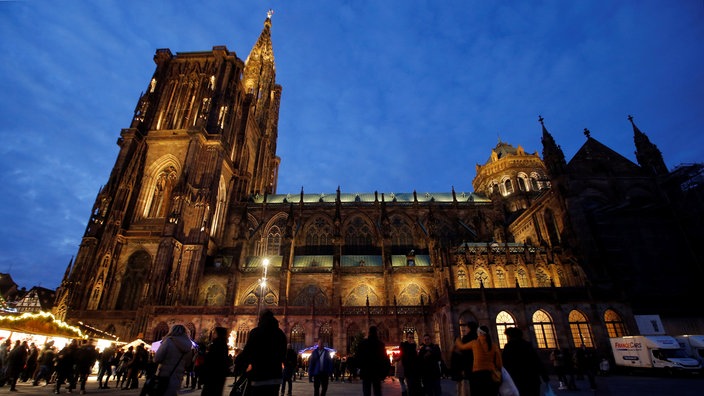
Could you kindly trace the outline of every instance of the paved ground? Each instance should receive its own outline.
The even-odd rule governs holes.
[[[17,384],[17,392],[10,392],[7,385],[0,388],[0,394],[19,394],[29,396],[53,396],[53,385],[46,387],[42,385],[32,387],[31,382]],[[88,395],[97,396],[138,396],[141,390],[123,390],[114,388],[106,389],[98,389],[97,380],[92,375],[87,383],[86,390]],[[361,382],[357,380],[353,382],[331,382],[328,389],[328,396],[361,396]],[[610,395],[610,393],[596,393],[589,391],[586,382],[578,381],[578,386],[583,390],[579,391],[560,391],[556,389],[557,382],[555,381],[552,386],[557,395],[573,396]],[[313,396],[313,384],[304,379],[295,381],[293,387],[293,396]],[[401,396],[399,382],[388,377],[382,386],[382,393],[386,396]],[[442,386],[443,396],[449,396],[456,395],[455,382],[448,380],[443,380]],[[183,389],[178,393],[184,396],[200,396],[200,390]],[[232,379],[228,379],[223,396],[228,396],[231,389]],[[62,386],[61,395],[68,395],[65,386]],[[74,391],[71,395],[79,396],[79,391]],[[143,379],[140,379],[140,387],[143,383]]]
[[[622,376],[597,377],[598,391],[590,391],[585,380],[577,380],[578,391],[563,391],[556,389],[557,381],[553,378],[552,382],[553,388],[558,396],[679,396],[699,396],[704,395],[704,377],[678,378]],[[30,396],[53,396],[53,386],[46,387],[42,386],[33,387],[30,383],[18,383],[16,392],[10,392],[7,385],[0,388],[0,395],[7,394]],[[139,396],[140,390],[122,390],[114,388],[104,390],[98,389],[96,378],[91,376],[87,385],[87,396]],[[328,391],[328,396],[361,396],[361,381],[351,383],[331,382]],[[313,385],[305,379],[294,382],[293,396],[313,396]],[[382,393],[386,396],[401,396],[399,383],[388,378],[382,385]],[[456,394],[455,383],[449,380],[443,380],[442,386],[443,396],[452,396]],[[183,396],[200,396],[200,391],[187,389],[179,392]],[[226,386],[223,396],[228,396],[232,387]],[[63,386],[61,395],[68,396],[67,392]],[[71,396],[79,396],[79,393],[74,391]],[[232,384],[232,379],[228,379],[227,385]],[[144,381],[140,380],[140,387]]]

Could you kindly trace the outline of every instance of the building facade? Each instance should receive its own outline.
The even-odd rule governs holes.
[[[581,186],[573,173],[594,158],[581,154],[568,163],[543,125],[543,158],[499,141],[485,165],[478,165],[472,192],[376,192],[361,194],[341,192],[276,194],[280,158],[276,156],[278,113],[283,88],[276,83],[270,19],[266,18],[262,32],[245,61],[223,46],[207,51],[172,54],[167,48],[155,51],[156,71],[138,101],[130,127],[122,130],[118,143],[120,150],[109,179],[98,195],[75,260],[70,263],[56,297],[54,314],[71,323],[81,321],[127,341],[139,337],[149,341],[159,340],[173,323],[185,324],[195,340],[205,339],[216,325],[230,328],[233,346],[241,347],[264,307],[273,310],[292,343],[300,349],[320,338],[344,355],[372,324],[389,346],[399,343],[404,332],[429,333],[447,354],[462,322],[471,320],[489,325],[501,342],[504,327],[521,326],[540,350],[582,345],[608,352],[608,337],[635,333],[633,287],[617,288],[612,263],[631,265],[630,259],[611,258],[605,263],[601,237],[594,237],[593,217],[584,216],[584,191],[592,191],[586,178]],[[611,160],[627,168],[618,178],[640,181],[656,177],[588,137],[583,150],[613,152]],[[654,172],[667,173],[664,163],[652,163]],[[608,196],[614,203],[623,197]]]

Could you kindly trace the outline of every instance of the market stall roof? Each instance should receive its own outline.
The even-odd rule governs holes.
[[[72,338],[85,338],[83,332],[78,328],[55,318],[53,314],[46,312],[41,312],[37,313],[9,314],[0,315],[0,328],[25,333]]]
[[[126,350],[131,346],[135,349],[136,349],[138,345],[143,344],[144,344],[146,349],[150,349],[151,347],[151,345],[139,338],[127,344],[122,346],[123,349]]]
[[[151,350],[152,352],[156,352],[159,348],[161,344],[162,341],[160,340],[158,341],[156,341],[151,344]],[[191,343],[194,349],[198,347],[198,344],[192,340],[191,339]]]

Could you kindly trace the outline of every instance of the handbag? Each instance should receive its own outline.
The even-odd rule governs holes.
[[[499,394],[502,396],[519,396],[519,392],[512,378],[506,369],[503,366],[501,369],[501,374],[502,380],[499,389]]]
[[[501,370],[495,369],[494,368],[491,372],[491,378],[493,382],[497,383],[501,383],[502,381],[502,374]]]
[[[176,364],[169,374],[168,376],[152,376],[147,382],[152,382],[147,389],[147,384],[146,382],[144,386],[146,390],[146,394],[150,396],[160,396],[164,394],[168,388],[170,380],[181,361],[186,353],[182,353],[180,357]]]
[[[230,392],[230,396],[246,396],[247,394],[249,382],[245,374],[238,377],[233,384],[232,388]]]

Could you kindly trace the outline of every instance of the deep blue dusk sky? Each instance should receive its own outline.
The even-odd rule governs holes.
[[[146,89],[154,69],[153,54],[161,47],[175,52],[205,51],[222,44],[245,60],[262,29],[267,9],[274,8],[272,32],[278,82],[283,86],[278,148],[281,159],[278,193],[333,193],[339,184],[343,192],[425,192],[470,191],[476,163],[485,163],[498,139],[541,154],[539,113],[569,160],[584,142],[583,128],[590,128],[591,136],[635,162],[633,139],[628,114],[661,150],[669,169],[681,163],[704,162],[704,2],[700,0],[548,0],[544,1],[282,0],[195,1],[73,0],[36,0],[28,1],[0,1],[0,219],[0,272],[10,273],[21,287],[58,287],[70,258],[77,252],[97,191],[107,180],[119,148],[115,145],[121,129],[129,126],[139,94]]]

